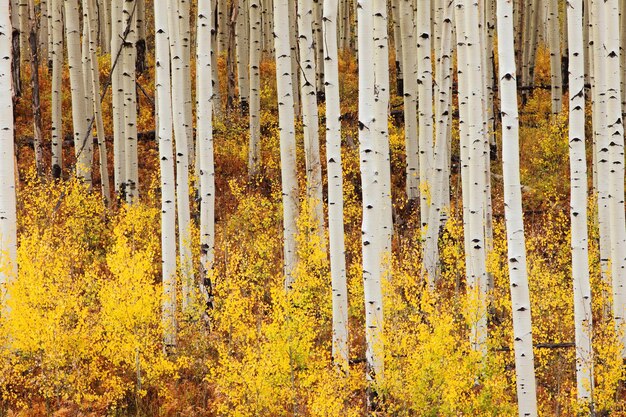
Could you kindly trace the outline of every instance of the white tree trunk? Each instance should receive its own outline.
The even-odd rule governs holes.
[[[250,177],[256,177],[259,173],[261,158],[260,138],[261,134],[260,129],[260,69],[262,42],[261,0],[250,0],[250,56],[249,60],[250,88],[250,99],[249,114],[250,134],[248,160],[248,173]]]
[[[4,92],[0,96],[0,255],[0,291],[0,301],[4,301],[6,293],[6,285],[9,280],[17,276],[17,227],[15,170],[14,157],[15,153],[14,144],[14,131],[12,81],[12,36],[11,13],[9,0],[0,0],[0,10],[4,11],[0,16],[0,91]]]
[[[607,0],[600,4],[605,9],[606,23],[606,30],[602,30],[603,40],[603,57],[606,61],[605,69],[607,100],[606,122],[607,128],[607,134],[606,143],[608,147],[607,152],[602,152],[608,159],[608,197],[610,233],[610,258],[613,293],[614,315],[620,336],[622,351],[622,357],[626,359],[626,336],[624,332],[626,324],[626,224],[624,202],[624,130],[621,107],[620,72],[624,70],[620,68],[619,28],[619,13],[617,0]]]
[[[587,168],[585,146],[585,78],[583,30],[583,0],[570,0],[567,7],[568,19],[569,54],[569,130],[571,189],[571,232],[572,264],[576,350],[576,363],[577,397],[581,403],[591,403],[594,383],[593,373],[592,322],[592,304],[589,271],[587,217]]]
[[[432,189],[428,223],[425,239],[423,261],[429,285],[432,289],[439,275],[439,250],[438,245],[440,230],[447,216],[446,197],[448,188],[446,184],[449,180],[449,170],[448,135],[451,122],[450,111],[450,90],[452,82],[453,25],[453,4],[443,0],[440,15],[438,19],[442,34],[440,42],[441,55],[437,62],[436,83],[438,87],[435,103],[436,135],[433,158],[434,164],[430,176],[432,180]]]
[[[344,227],[343,204],[343,184],[341,150],[341,121],[339,83],[337,31],[338,9],[338,0],[325,0],[323,6],[324,13],[323,24],[323,30],[325,51],[324,60],[326,111],[326,143],[328,178],[328,207],[331,273],[332,287],[333,325],[333,358],[337,367],[346,374],[349,370],[348,309]]]
[[[176,18],[177,0],[168,0],[168,22],[172,76],[172,106],[176,153],[176,178],[180,263],[182,279],[182,307],[184,313],[189,313],[191,306],[192,289],[194,280],[193,264],[192,266],[190,205],[189,190],[189,149],[188,144],[190,139],[187,128],[191,121],[186,118],[185,102],[186,96],[184,90],[188,84],[185,79],[184,54],[181,31]]]
[[[377,169],[379,177],[381,197],[380,213],[381,241],[381,273],[384,279],[391,279],[391,243],[393,231],[391,184],[389,135],[388,128],[390,94],[389,81],[389,56],[388,33],[387,0],[373,0],[374,21],[373,23],[374,47],[375,91],[375,118],[374,141],[379,162]]]
[[[401,34],[403,47],[402,50],[403,58],[402,56],[403,73],[405,77],[404,84],[404,121],[406,157],[406,191],[408,200],[416,200],[419,196],[419,161],[417,115],[417,56],[413,47],[417,44],[416,35],[415,12],[412,0],[401,0],[400,5],[400,12]]]
[[[125,135],[124,114],[124,85],[122,65],[122,56],[120,56],[117,65],[113,68],[111,76],[113,120],[114,146],[114,175],[115,191],[121,198],[124,192],[126,179]],[[112,1],[111,6],[111,66],[113,66],[117,56],[122,47],[122,38],[124,30],[122,10],[123,5],[121,1]]]
[[[304,136],[305,161],[307,177],[307,197],[317,228],[317,232],[320,242],[324,242],[323,186],[321,172],[321,161],[319,147],[319,128],[316,87],[316,68],[314,36],[312,23],[313,13],[312,0],[298,0],[298,32],[300,59],[300,79],[302,106],[302,115]]]
[[[291,66],[291,50],[289,28],[289,0],[274,0],[274,34],[279,120],[280,152],[281,156],[281,174],[283,201],[284,264],[285,288],[288,292],[291,289],[295,279],[294,274],[297,262],[297,246],[296,242],[297,232],[298,202],[298,187],[296,165],[296,156],[295,119]]]
[[[477,3],[473,3],[469,0],[457,0],[457,25],[460,20],[465,20],[466,26],[459,28],[462,38],[464,33],[467,44],[466,53],[460,55],[466,62],[459,59],[459,67],[465,67],[467,71],[467,77],[461,85],[459,90],[466,90],[462,95],[468,97],[467,104],[467,117],[469,143],[468,156],[469,167],[468,202],[468,226],[469,238],[465,241],[470,244],[468,252],[469,257],[466,261],[469,294],[475,313],[470,337],[473,348],[486,355],[487,326],[486,299],[487,284],[484,215],[485,204],[484,197],[485,184],[484,129],[482,92],[483,83],[481,70],[482,60],[482,52],[479,33],[479,9]]]
[[[548,14],[547,18],[548,32],[548,37],[550,53],[551,84],[552,98],[552,113],[556,114],[560,113],[562,106],[562,85],[561,52],[560,26],[559,19],[559,15],[558,0],[548,0]]]
[[[110,202],[110,192],[106,140],[106,135],[103,122],[100,96],[99,67],[97,53],[97,37],[95,27],[94,0],[83,0],[84,44],[87,44],[87,50],[82,52],[88,57],[88,72],[84,78],[90,82],[85,84],[85,88],[91,90],[92,103],[85,103],[93,106],[93,116],[95,120],[98,138],[98,145],[100,160],[101,189],[105,202],[108,206]]]
[[[69,66],[72,102],[72,116],[73,124],[75,153],[77,161],[76,166],[76,175],[90,185],[91,183],[91,161],[89,157],[92,155],[93,142],[88,127],[91,114],[87,115],[85,104],[85,90],[83,74],[83,70],[81,62],[81,39],[79,9],[78,0],[64,0],[66,29],[67,49]]]
[[[431,45],[431,6],[430,1],[417,1],[417,51],[419,114],[419,176],[420,198],[420,215],[422,228],[427,226],[431,185],[431,174],[433,167],[433,103]]]
[[[156,7],[154,11],[155,25],[155,76],[157,127],[157,133],[159,149],[161,196],[161,234],[163,298],[162,307],[162,322],[164,334],[164,345],[169,346],[176,346],[176,200],[176,188],[174,172],[174,155],[172,129],[172,112],[170,62],[170,47],[168,37],[169,30],[168,23],[168,9],[164,7]]]
[[[237,65],[238,81],[240,104],[242,112],[247,113],[249,105],[249,93],[250,87],[249,83],[250,79],[249,72],[250,45],[249,38],[249,25],[248,10],[249,4],[248,0],[238,0],[238,9],[236,29],[236,51]]]
[[[210,0],[201,0],[198,2],[196,67],[197,81],[197,136],[199,144],[200,174],[200,196],[201,200],[200,215],[200,254],[201,258],[200,289],[207,310],[212,306],[212,280],[214,261],[215,231],[215,195],[212,112],[212,102],[213,98],[211,60],[212,51],[211,38],[212,14]]]
[[[359,119],[360,167],[362,183],[363,207],[362,239],[364,295],[365,309],[367,377],[369,381],[377,381],[384,377],[384,347],[382,335],[383,327],[383,316],[380,249],[381,243],[380,212],[381,192],[377,174],[379,167],[376,142],[374,144],[375,114],[374,102],[375,94],[375,69],[371,66],[374,60],[373,15],[373,6],[370,0],[357,0],[358,26],[359,103]]]
[[[508,247],[508,261],[512,307],[517,390],[519,416],[537,416],[536,383],[535,379],[531,311],[527,271],[519,161],[519,124],[517,94],[516,66],[514,52],[513,13],[512,0],[497,0],[498,53],[502,126],[502,147],[505,215]]]
[[[136,21],[136,5],[135,0],[125,0],[122,13],[124,30],[128,27],[129,29],[127,37],[124,43],[121,59],[124,94],[124,100],[123,107],[124,111],[125,133],[125,166],[126,180],[125,194],[127,203],[133,203],[138,201],[139,193],[137,133],[136,71],[136,44],[137,40]]]
[[[62,117],[62,79],[64,47],[63,46],[63,31],[62,0],[51,0],[49,12],[51,16],[51,29],[53,44],[51,52],[52,60],[52,77],[51,82],[52,86],[51,103],[52,122],[51,127],[51,146],[52,156],[51,165],[53,178],[60,178],[62,174],[63,161],[62,148],[63,140]]]

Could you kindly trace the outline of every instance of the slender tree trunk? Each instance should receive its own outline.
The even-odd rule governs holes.
[[[406,192],[409,200],[416,200],[419,196],[419,161],[417,115],[417,56],[413,47],[417,44],[415,18],[415,11],[411,0],[401,0],[400,4],[401,34],[403,47],[402,50],[403,55],[402,59],[403,71],[405,75],[404,90],[404,120],[406,159]]]
[[[164,7],[156,7],[154,11],[155,27],[155,57],[156,61],[155,70],[155,91],[159,149],[161,196],[161,235],[163,291],[162,312],[163,337],[165,346],[176,346],[176,209],[176,188],[174,170],[172,124],[172,109],[171,91],[169,29],[168,24],[168,9]]]
[[[548,32],[548,37],[550,52],[550,60],[552,95],[552,113],[557,114],[561,112],[562,106],[562,86],[561,63],[561,46],[558,0],[548,0],[548,14],[547,18]]]
[[[100,165],[101,186],[102,194],[106,204],[109,205],[111,196],[110,192],[108,163],[106,141],[106,133],[104,129],[100,92],[99,73],[100,75],[97,54],[97,44],[94,14],[94,1],[90,0],[83,0],[84,26],[85,24],[84,36],[87,40],[88,68],[89,74],[86,78],[90,82],[85,84],[85,88],[90,88],[92,93],[93,117],[94,117],[97,130]]]
[[[300,85],[300,58],[298,44],[299,46],[298,33],[298,19],[296,9],[297,1],[289,1],[289,22],[290,28],[289,32],[291,49],[291,62],[292,84],[295,110],[295,117],[301,117],[301,103],[302,105]]]
[[[459,90],[465,90],[461,95],[468,97],[467,104],[467,118],[469,143],[468,156],[469,168],[468,166],[469,182],[468,187],[464,192],[468,191],[468,228],[469,238],[465,238],[467,243],[471,242],[468,252],[467,266],[468,288],[471,304],[475,309],[475,316],[472,320],[471,344],[474,349],[486,355],[487,326],[486,305],[487,280],[484,217],[485,204],[484,197],[485,184],[484,131],[482,92],[482,76],[481,72],[482,58],[479,31],[479,11],[477,3],[472,3],[468,0],[457,0],[456,22],[465,21],[466,27],[456,27],[467,43],[466,53],[459,56],[459,67],[466,68],[467,76],[459,86]]]
[[[124,102],[123,107],[124,111],[125,133],[125,167],[126,179],[125,196],[128,203],[138,202],[139,194],[138,159],[137,138],[137,113],[136,76],[135,72],[136,66],[136,50],[135,46],[137,41],[136,20],[136,0],[124,0],[123,14],[124,30],[128,27],[128,35],[123,45],[122,60],[122,73],[124,93]]]
[[[112,97],[113,121],[114,143],[114,179],[116,192],[121,199],[125,199],[126,175],[126,157],[124,113],[124,81],[122,65],[122,58],[120,55],[120,60],[112,71]],[[122,9],[123,3],[120,1],[112,1],[111,14],[111,66],[113,66],[118,52],[123,48],[122,39],[124,31]]]
[[[593,324],[592,313],[592,304],[589,271],[587,218],[587,167],[585,145],[585,77],[583,29],[583,0],[571,0],[568,4],[569,70],[569,131],[571,187],[571,224],[572,272],[574,295],[574,313],[576,348],[576,365],[577,395],[579,402],[590,405],[593,401],[592,395],[594,385],[592,335]]]
[[[51,167],[53,178],[61,178],[62,174],[63,161],[62,148],[63,139],[62,118],[62,82],[63,60],[63,31],[62,0],[51,0],[50,6],[51,22],[51,29],[53,41],[52,54],[52,76],[51,83],[52,87],[51,100],[51,150],[52,154]]]
[[[145,20],[146,16],[145,4],[145,0],[136,0],[137,4],[136,9],[136,25],[137,29],[136,46],[136,73],[142,74],[147,69],[146,56],[146,24]]]
[[[240,106],[243,114],[247,115],[249,108],[250,81],[249,68],[250,48],[249,35],[248,0],[237,0],[238,10],[236,24],[236,57],[238,80]]]
[[[448,189],[445,183],[449,181],[448,146],[448,134],[451,121],[450,114],[450,91],[452,80],[452,68],[451,63],[453,48],[453,32],[452,28],[453,12],[453,5],[444,0],[439,21],[442,33],[440,45],[441,51],[441,56],[437,63],[436,82],[438,90],[435,102],[436,136],[434,151],[434,163],[431,175],[432,181],[432,189],[431,202],[424,246],[424,268],[427,274],[429,284],[432,289],[439,276],[439,250],[438,246],[440,231],[447,217],[447,211],[445,194]]]
[[[373,6],[370,0],[357,0],[358,28],[359,102],[359,135],[363,206],[362,240],[364,296],[365,308],[367,379],[372,382],[381,380],[384,376],[383,314],[380,245],[381,247],[380,208],[382,195],[378,179],[376,174],[379,166],[373,132],[375,128],[375,69],[371,67],[374,60],[373,18]],[[369,395],[370,408],[376,408],[372,401],[375,396]]]
[[[0,96],[0,253],[7,255],[1,257],[0,280],[0,299],[5,300],[5,288],[9,280],[17,277],[17,227],[15,170],[14,157],[15,153],[14,142],[13,99],[11,80],[12,68],[13,33],[11,22],[11,6],[8,0],[0,0],[0,10],[4,11],[0,16],[0,91],[4,92]]]
[[[78,0],[64,0],[65,9],[65,24],[67,43],[67,49],[70,72],[70,76],[72,103],[72,116],[73,124],[75,153],[77,162],[76,167],[76,175],[91,186],[91,173],[92,163],[91,159],[93,143],[88,127],[90,118],[86,113],[85,104],[85,91],[83,73],[81,62],[81,38]]]
[[[517,73],[514,53],[513,14],[512,0],[497,0],[498,51],[502,128],[504,200],[508,250],[508,260],[512,306],[518,406],[520,416],[537,416],[536,383],[535,379],[531,311],[526,258],[519,162],[519,124],[517,94]]]
[[[260,125],[260,77],[261,45],[262,22],[261,19],[261,0],[250,0],[250,57],[249,61],[250,65],[250,106],[249,113],[250,135],[248,161],[248,174],[250,178],[256,177],[259,173],[261,159],[260,136],[261,138]]]
[[[38,21],[35,10],[34,0],[29,0],[29,21],[30,25],[29,34],[29,40],[31,56],[30,62],[31,70],[31,92],[33,111],[33,133],[35,156],[36,168],[38,175],[42,175],[44,170],[43,165],[42,130],[42,120],[40,102],[39,65],[39,43],[37,27],[38,27]]]
[[[314,222],[317,226],[317,232],[320,242],[324,242],[324,218],[320,151],[319,150],[319,127],[316,88],[316,69],[314,36],[312,22],[313,13],[312,0],[298,0],[298,33],[300,57],[300,80],[302,103],[302,115],[304,136],[305,161],[307,177],[307,196],[314,218]]]
[[[323,28],[325,52],[324,60],[326,111],[326,141],[328,176],[328,197],[330,252],[332,291],[333,325],[333,356],[334,362],[338,369],[344,373],[349,373],[348,308],[343,207],[343,183],[341,149],[341,119],[339,85],[337,27],[338,15],[338,0],[325,0],[323,6],[324,13],[323,20]]]
[[[212,15],[210,0],[200,0],[198,4],[197,27],[197,50],[196,67],[197,81],[197,121],[200,167],[200,195],[201,201],[200,216],[200,288],[206,310],[211,309],[213,296],[212,287],[212,279],[214,263],[215,229],[215,193],[212,121],[212,102],[213,98],[212,83],[211,58],[212,52],[211,37]]]
[[[418,1],[417,6],[417,51],[419,114],[419,175],[420,197],[420,212],[421,224],[423,228],[427,226],[431,186],[430,181],[433,179],[429,176],[433,168],[433,85],[431,51],[431,8],[430,1]]]
[[[189,193],[189,164],[188,145],[189,139],[187,126],[192,122],[186,117],[185,104],[185,94],[184,90],[188,84],[185,79],[184,56],[181,31],[176,18],[177,14],[175,10],[178,5],[176,0],[168,0],[168,24],[172,77],[172,106],[176,154],[176,177],[180,264],[182,279],[182,307],[184,313],[189,313],[191,308],[192,286],[194,279],[193,264],[192,266],[190,204]]]
[[[285,288],[288,292],[292,288],[295,278],[294,274],[297,262],[297,245],[296,241],[297,231],[298,203],[298,187],[296,165],[296,152],[295,121],[291,67],[291,50],[289,28],[289,0],[274,0],[274,34],[279,120],[280,152],[281,156],[281,172],[283,203],[283,219],[284,253],[283,260],[284,264]]]
[[[601,149],[604,158],[608,159],[608,193],[611,277],[613,286],[614,315],[620,338],[623,358],[626,359],[626,335],[623,330],[626,323],[626,216],[624,206],[624,131],[621,108],[620,71],[624,70],[620,68],[619,29],[619,13],[617,0],[606,0],[600,5],[604,10],[606,18],[606,30],[602,31],[603,39],[602,58],[606,61],[605,69],[607,100],[606,118],[607,134],[605,142],[608,146],[607,152]]]
[[[403,0],[392,0],[391,11],[392,9],[393,29],[393,36],[395,52],[396,87],[396,94],[401,97],[403,96],[404,92],[403,86],[404,82],[404,78],[402,60],[402,47],[400,15],[400,2]]]

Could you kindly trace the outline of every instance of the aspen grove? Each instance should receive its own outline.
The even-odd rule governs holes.
[[[626,0],[0,0],[0,416],[626,416],[626,231],[624,133],[626,110]]]

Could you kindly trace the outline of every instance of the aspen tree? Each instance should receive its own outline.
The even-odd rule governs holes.
[[[37,36],[38,19],[36,15],[34,0],[29,0],[29,38],[30,52],[31,82],[31,101],[33,109],[33,142],[35,154],[35,158],[36,170],[39,176],[43,174],[43,159],[42,136],[42,120],[40,102],[39,65],[39,40]]]
[[[81,38],[78,0],[64,0],[65,12],[65,27],[67,43],[67,49],[70,73],[71,92],[72,104],[72,114],[74,137],[75,154],[77,159],[76,170],[76,175],[90,185],[91,183],[91,159],[93,143],[90,132],[88,132],[89,118],[86,113],[85,104],[85,90],[83,74],[83,69],[81,63]]]
[[[183,36],[177,21],[175,9],[178,7],[177,0],[168,0],[167,4],[168,14],[168,26],[172,79],[172,105],[176,159],[176,186],[180,260],[182,280],[182,307],[184,313],[188,313],[191,307],[192,285],[194,278],[194,274],[192,266],[191,237],[191,225],[189,191],[189,139],[187,126],[192,122],[187,119],[185,107],[185,95],[183,90],[186,88],[184,64],[184,55],[182,39]]]
[[[620,64],[622,69],[626,69],[626,0],[619,0],[619,5],[620,11],[619,16],[620,38]],[[622,98],[622,114],[626,117],[626,71],[620,71],[620,75]]]
[[[192,111],[193,105],[192,100],[191,77],[191,39],[190,16],[190,0],[178,0],[177,15],[178,17],[176,25],[179,29],[182,62],[183,80],[183,84],[184,88],[182,89],[185,117],[185,125],[188,149],[187,154],[189,160],[188,163],[190,166],[194,165],[195,158],[194,135],[192,121]]]
[[[606,22],[606,29],[602,31],[603,39],[602,57],[605,61],[606,95],[606,117],[607,135],[605,142],[608,148],[605,153],[602,149],[603,157],[608,158],[608,192],[610,252],[610,259],[614,309],[614,316],[620,337],[622,352],[622,357],[626,359],[626,335],[624,331],[626,324],[626,262],[626,222],[624,204],[624,130],[622,118],[620,80],[620,66],[619,21],[618,0],[606,0],[599,5],[605,10]]]
[[[468,289],[470,293],[470,299],[475,305],[476,313],[472,329],[471,342],[474,349],[486,355],[487,324],[486,309],[486,297],[487,285],[484,211],[485,207],[484,194],[485,183],[484,130],[482,91],[482,79],[481,68],[482,62],[479,29],[479,5],[468,0],[458,0],[457,5],[457,10],[461,9],[461,16],[457,16],[457,25],[460,19],[465,19],[466,26],[460,29],[464,31],[467,44],[467,51],[462,57],[468,61],[464,62],[459,61],[459,66],[466,66],[467,72],[466,85],[460,85],[460,89],[466,89],[468,112],[468,137],[470,141],[468,150],[469,174],[468,202],[469,206],[468,226],[470,247],[467,263]]]
[[[321,102],[324,100],[324,70],[323,59],[324,53],[322,27],[322,4],[323,0],[313,0],[313,5],[312,24],[314,48],[316,63],[316,92]]]
[[[124,130],[125,134],[125,169],[126,179],[125,195],[127,203],[133,203],[138,200],[139,194],[137,135],[136,68],[136,49],[135,47],[137,39],[136,22],[136,11],[137,5],[136,0],[125,0],[122,13],[123,17],[124,31],[128,27],[126,40],[123,45],[122,62],[122,73],[124,93],[124,101],[123,105],[125,126]]]
[[[448,135],[450,122],[450,91],[452,80],[452,68],[451,64],[453,48],[453,32],[452,27],[453,11],[451,3],[444,0],[439,17],[439,25],[442,32],[440,45],[441,57],[437,61],[436,83],[438,87],[435,103],[436,135],[434,150],[432,173],[428,174],[432,180],[432,191],[428,222],[424,245],[424,268],[427,274],[429,286],[433,288],[438,276],[439,252],[438,244],[440,229],[443,224],[446,200],[443,195],[448,191],[445,185],[449,177],[448,165],[446,161],[449,157],[448,152]]]
[[[218,56],[218,15],[217,11],[218,7],[217,0],[212,0],[212,8],[213,12],[211,36],[212,36],[212,44],[213,46],[211,52],[212,60],[211,65],[212,73],[213,95],[213,110],[216,115],[221,115],[221,106],[220,83],[219,77]]]
[[[298,48],[299,41],[298,38],[298,19],[296,9],[297,1],[289,1],[289,22],[290,28],[289,32],[291,49],[291,63],[292,85],[295,109],[294,109],[296,117],[300,117],[301,105],[302,101],[301,98],[300,75],[300,60]]]
[[[391,186],[390,157],[388,124],[390,95],[389,88],[389,57],[388,34],[387,0],[373,0],[373,7],[374,19],[373,24],[374,46],[375,92],[375,104],[374,141],[379,163],[378,167],[381,196],[380,212],[381,254],[381,273],[385,279],[389,279],[391,275],[391,241],[393,232]]]
[[[404,76],[402,70],[402,44],[400,22],[400,2],[403,0],[392,0],[391,5],[393,24],[393,35],[395,54],[396,85],[396,94],[399,96],[403,96],[403,92]]]
[[[502,126],[502,152],[505,216],[508,247],[508,264],[512,305],[514,343],[518,405],[519,416],[537,416],[536,383],[535,377],[530,297],[528,282],[523,217],[519,162],[519,123],[517,93],[517,73],[514,53],[513,10],[512,0],[497,0],[498,53]]]
[[[295,279],[294,274],[297,262],[297,246],[296,242],[298,209],[298,189],[296,165],[296,152],[295,121],[291,67],[291,50],[289,28],[289,0],[274,0],[274,41],[275,47],[279,124],[282,193],[283,197],[283,235],[284,243],[283,253],[285,288],[288,292],[291,289]]]
[[[338,369],[347,374],[349,369],[348,308],[343,205],[343,183],[341,149],[341,121],[339,83],[337,31],[338,11],[338,0],[325,0],[323,4],[323,29],[325,53],[324,60],[326,111],[326,143],[328,178],[328,210],[331,272],[332,286],[333,330],[333,359]]]
[[[111,76],[113,120],[114,146],[114,179],[116,192],[121,198],[125,198],[126,175],[125,136],[124,111],[124,81],[122,65],[122,57],[120,54],[120,62],[113,68],[116,57],[123,46],[122,41],[124,31],[122,10],[123,2],[111,0],[111,61],[112,71]]]
[[[0,91],[4,92],[0,96],[0,252],[1,264],[6,267],[0,269],[0,300],[4,301],[6,286],[9,280],[17,276],[17,221],[15,171],[14,157],[15,153],[14,141],[13,99],[11,78],[12,70],[12,33],[11,16],[12,10],[8,0],[0,0],[0,10],[4,11],[0,16]]]
[[[217,4],[217,11],[218,15],[217,20],[218,21],[217,25],[218,33],[217,37],[218,41],[217,48],[218,46],[218,54],[220,55],[224,54],[227,50],[228,27],[230,18],[228,15],[228,0],[216,0]]]
[[[18,11],[19,7],[19,0],[11,0],[11,8],[12,12],[11,17],[11,23],[13,28],[12,37],[12,73],[13,91],[15,96],[18,97],[21,95],[21,77],[20,73],[21,69],[21,52],[22,48],[20,48],[21,40],[20,20]]]
[[[300,58],[300,80],[304,137],[305,160],[307,181],[307,198],[312,209],[314,221],[317,225],[317,232],[322,243],[324,238],[324,218],[320,151],[319,150],[319,128],[316,87],[316,69],[314,36],[312,23],[313,13],[312,0],[298,0],[298,34]]]
[[[136,40],[135,44],[136,54],[136,72],[143,73],[147,69],[146,58],[146,24],[145,20],[146,16],[145,4],[145,0],[136,0],[137,4],[136,9]]]
[[[110,44],[111,36],[111,0],[101,0],[101,2],[97,4],[98,8],[98,12],[100,28],[100,46],[103,53],[111,53],[111,42]]]
[[[50,49],[52,45],[51,38],[49,31],[48,2],[48,0],[40,0],[39,7],[40,15],[38,19],[37,31],[36,35],[38,43],[38,48],[40,52],[39,57],[40,63],[43,59],[45,63],[50,63]],[[33,12],[37,11],[33,6]]]
[[[19,46],[21,51],[20,56],[22,61],[28,61],[28,35],[29,19],[28,0],[17,0],[17,16],[19,24]]]
[[[558,4],[557,0],[548,0],[547,4],[548,10],[547,20],[548,30],[548,37],[550,53],[551,84],[552,98],[552,113],[556,114],[560,113],[562,106],[562,93],[561,58],[561,46],[559,16]]]
[[[417,116],[417,56],[412,48],[412,46],[417,44],[416,36],[415,11],[411,0],[400,0],[400,20],[402,43],[404,46],[402,49],[403,58],[402,56],[403,73],[405,74],[404,89],[404,121],[406,157],[406,192],[409,200],[416,200],[419,195],[419,162],[418,139]]]
[[[594,146],[594,154],[595,186],[597,193],[600,264],[603,280],[606,284],[613,282],[610,278],[610,259],[611,255],[609,193],[608,181],[609,175],[609,159],[608,155],[609,143],[608,117],[607,112],[608,88],[606,76],[607,72],[607,59],[602,51],[605,46],[602,33],[606,27],[607,18],[605,13],[606,9],[600,5],[599,0],[592,0],[590,9],[591,15],[592,34],[590,42],[590,47],[593,58],[592,85],[592,103]],[[618,313],[613,299],[613,313],[616,317]]]
[[[201,201],[200,214],[200,291],[207,310],[212,306],[212,285],[211,281],[214,261],[215,229],[215,192],[212,120],[212,102],[213,96],[212,85],[211,56],[212,49],[211,40],[211,34],[212,16],[210,0],[200,0],[198,4],[197,17],[197,41],[196,64],[197,83],[196,87],[197,95],[197,121],[200,167],[200,197]]]
[[[157,134],[159,147],[161,198],[161,234],[163,295],[162,312],[162,320],[164,335],[164,345],[169,346],[176,346],[176,199],[174,170],[172,124],[172,113],[170,63],[170,47],[168,37],[169,29],[168,25],[167,8],[157,6],[154,10],[155,28],[155,85],[156,111],[158,122]]]
[[[430,176],[433,166],[433,91],[432,86],[433,82],[431,54],[431,6],[430,1],[417,1],[417,52],[419,112],[419,176],[420,198],[420,214],[422,227],[427,226],[429,207],[430,193],[431,189]]]
[[[250,0],[250,56],[249,60],[250,68],[249,72],[250,76],[250,104],[249,113],[250,135],[248,159],[248,173],[250,177],[254,177],[258,175],[260,166],[260,138],[261,134],[260,129],[260,83],[261,37],[262,26],[261,17],[261,0]]]
[[[569,53],[569,144],[571,183],[571,235],[575,333],[576,345],[576,365],[577,395],[579,402],[588,404],[593,401],[592,394],[594,385],[592,335],[593,322],[592,315],[592,303],[589,272],[587,217],[587,168],[585,146],[585,78],[583,30],[583,0],[570,0],[567,7],[568,21]]]
[[[249,66],[250,50],[249,37],[248,0],[236,0],[238,9],[236,25],[236,56],[239,92],[240,106],[243,114],[248,113],[249,101],[250,80],[249,71]]]
[[[60,178],[62,173],[63,161],[62,148],[63,140],[62,117],[62,82],[63,60],[64,49],[63,44],[63,33],[62,0],[50,0],[51,29],[53,42],[51,54],[52,58],[52,71],[51,84],[52,88],[51,99],[51,149],[52,155],[51,164],[52,174],[53,178]]]
[[[97,57],[97,45],[95,25],[96,23],[94,16],[94,0],[83,0],[84,27],[83,44],[86,45],[84,53],[87,58],[86,78],[85,89],[91,89],[91,103],[87,102],[87,108],[92,105],[98,139],[98,145],[100,160],[101,190],[106,204],[108,205],[110,201],[110,192],[106,138],[102,114],[99,77],[99,65]]]
[[[384,347],[382,335],[383,327],[383,315],[380,246],[381,244],[379,219],[382,194],[378,176],[379,166],[376,148],[375,137],[372,133],[375,128],[374,90],[375,86],[375,72],[371,64],[374,58],[373,19],[373,6],[370,0],[357,0],[358,28],[359,101],[359,141],[360,167],[362,183],[363,205],[362,239],[364,296],[365,308],[367,379],[372,382],[377,381],[384,377]]]

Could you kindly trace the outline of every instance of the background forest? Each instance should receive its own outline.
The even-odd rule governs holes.
[[[223,0],[0,0],[0,78],[0,184],[2,233],[10,232],[7,190],[15,188],[17,245],[2,244],[0,335],[0,416],[513,416],[626,416],[626,355],[623,319],[623,263],[612,254],[624,224],[604,216],[624,217],[623,79],[624,1],[398,0]],[[509,196],[505,186],[510,155],[518,155],[522,216],[518,216],[523,258],[511,256]],[[468,237],[471,196],[476,195],[484,246],[484,278],[476,278]],[[613,128],[622,137],[610,171],[600,165]],[[530,347],[532,385],[515,361],[520,348]],[[471,155],[481,155],[482,184],[470,183],[469,165],[479,167]],[[570,161],[575,150],[590,169],[577,178]],[[528,308],[511,301],[517,287],[527,288]],[[583,207],[583,224],[575,229],[571,208]],[[530,325],[522,338],[514,330],[514,319]],[[381,304],[373,311],[372,290],[377,281]],[[586,264],[576,248],[577,237],[585,241]],[[618,48],[614,57],[607,46],[614,31]],[[573,290],[586,281],[589,293],[582,298]],[[519,136],[505,136],[519,119]],[[573,188],[585,185],[576,207]],[[611,105],[612,85],[623,94]],[[616,196],[612,188],[621,174],[621,194]],[[618,63],[616,79],[609,70],[613,57]],[[513,100],[518,117],[504,109]],[[505,81],[517,82],[507,97]],[[367,108],[377,115],[366,125]],[[367,217],[372,204],[384,207]],[[519,150],[505,147],[519,138]]]

